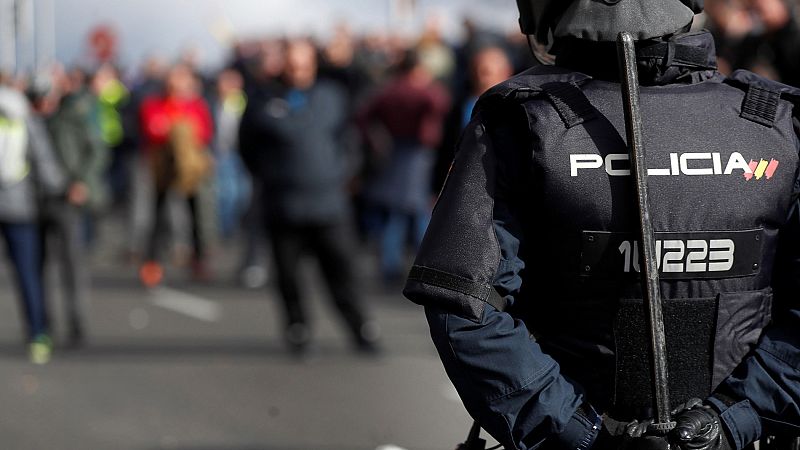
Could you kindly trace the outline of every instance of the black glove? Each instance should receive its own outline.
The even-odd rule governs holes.
[[[699,399],[693,399],[683,406],[681,411],[675,414],[676,427],[670,432],[669,439],[670,443],[682,450],[734,450],[724,430],[718,413],[709,406],[704,404]]]
[[[620,422],[603,415],[603,424],[599,434],[591,450],[670,450],[669,442],[666,438],[646,435],[648,427],[652,421],[646,421],[640,422],[636,420],[629,422]]]

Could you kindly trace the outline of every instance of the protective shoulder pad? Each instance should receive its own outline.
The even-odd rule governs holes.
[[[745,99],[742,105],[741,117],[771,128],[774,124],[776,118],[779,101],[784,100],[792,103],[795,107],[800,106],[800,89],[764,78],[751,72],[743,70],[737,70],[724,82],[746,92]]]
[[[564,122],[566,127],[570,128],[594,117],[594,109],[579,87],[590,80],[590,76],[561,67],[540,65],[523,72],[492,88],[482,95],[474,109],[473,116],[480,111],[490,111],[495,108],[507,106],[509,102],[520,103],[541,95],[550,100]]]
[[[784,98],[788,100],[797,102],[800,98],[800,88],[791,86],[765,78],[749,71],[743,70],[736,70],[727,80],[733,84],[739,83],[750,86],[750,85],[779,93]]]

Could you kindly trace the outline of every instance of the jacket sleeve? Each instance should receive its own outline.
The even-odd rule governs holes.
[[[260,150],[269,143],[264,142],[259,134],[258,125],[258,114],[264,107],[262,96],[253,96],[247,104],[244,111],[239,125],[238,136],[238,150],[243,162],[249,173],[255,177],[259,176]]]
[[[93,97],[77,100],[81,103],[69,105],[70,110],[58,113],[55,119],[51,124],[51,134],[55,152],[61,156],[60,160],[66,175],[70,182],[77,181],[89,184],[95,189],[97,182],[101,184],[110,160],[110,152],[103,141],[100,128],[90,117]]]
[[[525,263],[519,257],[521,247],[526,245],[521,222],[522,194],[516,181],[530,174],[530,143],[527,124],[497,119],[488,124],[479,112],[461,138],[453,165],[404,292],[411,300],[424,305],[432,337],[446,371],[471,415],[496,439],[507,448],[525,450],[534,448],[549,438],[568,448],[583,449],[590,447],[598,432],[600,420],[589,407],[584,409],[581,389],[562,376],[556,361],[541,350],[524,323],[488,304],[487,299],[493,289],[512,305],[523,281],[519,275]]]
[[[167,136],[168,130],[168,126],[154,126],[153,118],[157,113],[159,106],[159,101],[157,97],[147,97],[142,103],[139,110],[140,135],[142,136],[143,147],[145,148],[153,146],[157,143],[165,140]]]
[[[58,162],[44,124],[38,118],[30,117],[27,122],[29,138],[30,158],[37,182],[41,189],[41,193],[47,197],[56,197],[64,194],[66,187],[67,180],[65,175]]]
[[[203,97],[198,97],[194,107],[197,118],[199,129],[198,131],[200,140],[204,146],[210,146],[214,137],[215,127],[209,105]]]
[[[709,399],[721,413],[722,418],[737,448],[741,449],[762,436],[787,434],[800,435],[800,199],[800,177],[795,183],[793,202],[788,222],[780,233],[779,246],[773,279],[773,322],[766,330],[756,348],[717,389],[717,395]]]

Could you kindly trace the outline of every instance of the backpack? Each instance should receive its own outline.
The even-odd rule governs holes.
[[[201,184],[207,177],[211,170],[212,163],[209,155],[198,141],[188,123],[178,123],[171,129],[168,141],[162,148],[157,151],[154,168],[157,188],[161,192],[173,187],[185,195],[192,195],[196,193]]]

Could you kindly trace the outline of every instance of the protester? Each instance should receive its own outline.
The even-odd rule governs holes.
[[[186,200],[191,215],[192,251],[192,272],[197,279],[207,278],[204,244],[202,238],[198,194],[201,185],[210,174],[211,162],[207,149],[212,139],[213,125],[208,105],[199,95],[199,83],[189,66],[176,65],[171,68],[166,77],[164,94],[158,97],[151,97],[143,102],[140,113],[145,154],[155,182],[154,224],[146,256],[147,260],[140,270],[141,281],[147,286],[154,286],[161,281],[163,270],[158,262],[161,239],[165,231],[166,221],[165,207],[168,193],[172,191]]]
[[[251,186],[238,152],[238,132],[241,118],[247,102],[243,89],[243,80],[241,74],[234,70],[223,70],[217,78],[213,107],[213,112],[216,131],[212,147],[216,171],[217,207],[220,231],[223,237],[231,238],[237,230],[248,201]]]
[[[372,151],[380,154],[385,162],[367,183],[365,196],[375,209],[385,217],[380,237],[381,273],[387,283],[398,281],[405,275],[404,252],[408,228],[412,228],[412,239],[415,247],[420,244],[429,219],[433,197],[431,179],[436,158],[435,151],[441,140],[443,120],[449,109],[450,100],[446,90],[434,80],[433,75],[418,58],[416,52],[409,51],[399,69],[399,75],[381,90],[367,103],[359,114],[359,122],[365,139],[369,144]],[[388,139],[376,138],[375,125],[387,135]]]
[[[0,86],[0,230],[7,245],[9,256],[14,267],[25,322],[29,359],[36,364],[46,364],[51,357],[52,347],[44,301],[43,282],[41,259],[41,244],[38,221],[39,209],[42,199],[63,195],[65,185],[63,176],[54,157],[44,126],[32,113],[28,102],[20,92]]]
[[[357,349],[374,353],[378,336],[377,324],[367,318],[362,306],[362,295],[356,284],[352,258],[355,252],[351,229],[348,224],[348,211],[343,162],[339,140],[347,111],[346,96],[337,86],[317,78],[317,60],[315,47],[308,40],[291,40],[286,47],[286,65],[279,88],[251,99],[242,121],[240,146],[243,157],[262,185],[264,206],[281,296],[285,307],[285,339],[293,353],[302,354],[307,351],[311,335],[298,278],[303,251],[309,251],[318,261],[335,306],[346,322]]]
[[[66,196],[48,201],[43,209],[43,259],[55,261],[59,269],[61,283],[51,292],[60,291],[65,302],[69,341],[74,345],[81,345],[85,336],[86,308],[90,292],[89,269],[87,265],[87,225],[93,215],[102,211],[109,203],[109,191],[105,178],[110,156],[95,118],[97,111],[98,99],[79,78],[72,77],[56,72],[52,89],[40,92],[40,96],[35,103],[37,111],[45,120],[59,167],[66,177]]]
[[[479,96],[495,85],[511,77],[513,73],[513,67],[505,48],[489,45],[482,48],[475,48],[473,53],[468,62],[469,69],[466,90],[458,94],[457,99],[446,120],[443,132],[444,136],[438,152],[434,175],[433,186],[436,193],[441,190],[453,159],[456,144],[461,133],[470,120]]]

